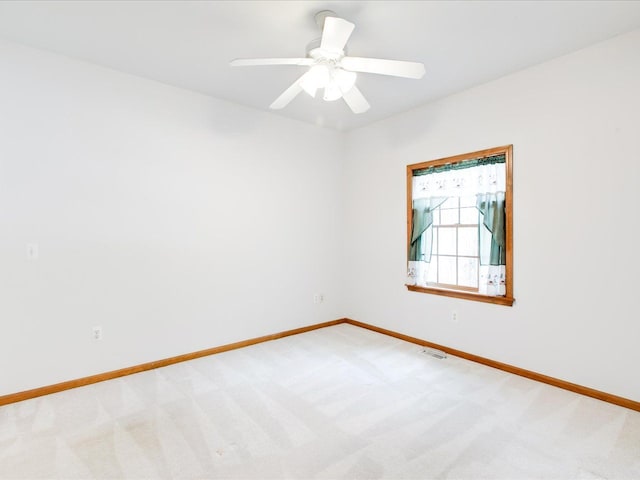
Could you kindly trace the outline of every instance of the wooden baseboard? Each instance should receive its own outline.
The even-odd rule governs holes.
[[[406,335],[350,319],[346,319],[343,323],[347,323],[356,326],[394,337],[405,341],[423,346],[440,350],[454,356],[462,358],[537,381],[597,399],[636,411],[640,411],[640,402],[611,394],[538,373],[486,358]]]
[[[0,406],[34,398],[78,387],[158,368],[181,362],[232,350],[314,330],[344,323],[347,319],[340,319],[264,336],[190,353],[138,365],[82,378],[11,394],[0,396]]]
[[[158,368],[181,362],[228,351],[318,329],[345,323],[393,337],[422,346],[441,350],[449,354],[534,380],[640,412],[640,403],[629,399],[579,385],[500,362],[399,333],[347,318],[335,320],[233,343],[130,367],[12,394],[0,396],[0,406],[99,382]]]

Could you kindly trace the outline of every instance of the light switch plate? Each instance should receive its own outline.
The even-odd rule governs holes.
[[[27,258],[30,260],[37,260],[39,256],[39,251],[38,244],[36,243],[28,243],[27,246]]]

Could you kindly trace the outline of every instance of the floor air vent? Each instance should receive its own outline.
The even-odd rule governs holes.
[[[446,359],[448,355],[444,352],[439,350],[426,348],[424,349],[423,350],[423,354],[424,353],[438,359]]]

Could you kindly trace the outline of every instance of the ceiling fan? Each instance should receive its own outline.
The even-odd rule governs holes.
[[[276,58],[236,59],[231,62],[231,66],[256,66],[293,65],[309,67],[307,71],[289,87],[270,105],[270,109],[282,109],[303,91],[314,97],[319,89],[324,89],[323,97],[324,101],[333,101],[342,98],[354,113],[363,113],[369,109],[370,105],[355,84],[357,73],[371,73],[417,79],[422,78],[425,72],[424,64],[415,62],[346,56],[346,44],[356,25],[338,17],[333,11],[323,10],[314,15],[316,22],[322,30],[322,36],[309,44],[306,49],[306,58]]]

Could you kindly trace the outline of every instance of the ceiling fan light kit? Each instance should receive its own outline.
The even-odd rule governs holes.
[[[316,22],[322,30],[322,36],[307,45],[305,58],[236,59],[231,62],[231,66],[255,66],[286,65],[305,66],[309,69],[288,88],[269,106],[273,109],[285,108],[302,90],[315,99],[318,89],[324,89],[323,100],[332,102],[342,97],[353,113],[364,113],[371,107],[355,84],[357,79],[357,72],[396,76],[400,77],[418,79],[424,76],[425,71],[423,63],[372,58],[352,57],[346,55],[346,44],[356,25],[340,18],[333,11],[323,10],[314,15]]]
[[[326,101],[333,101],[338,99],[342,96],[343,92],[348,92],[355,84],[357,74],[354,72],[347,71],[339,67],[332,67],[322,64],[317,64],[310,67],[309,71],[300,82],[300,84],[304,91],[314,98],[318,89],[325,89],[323,99]]]

